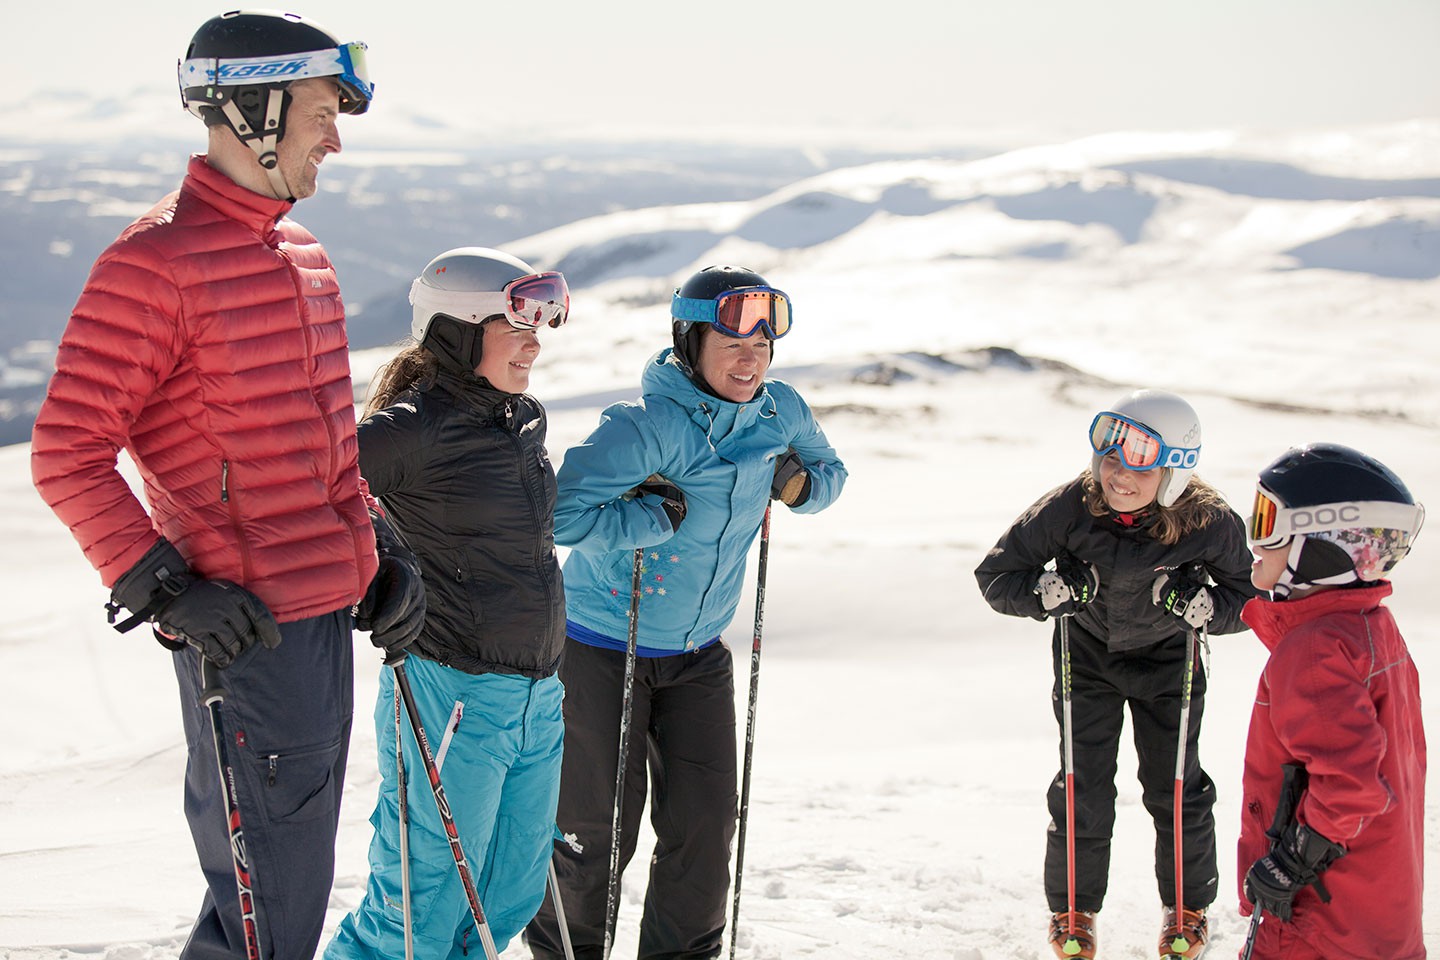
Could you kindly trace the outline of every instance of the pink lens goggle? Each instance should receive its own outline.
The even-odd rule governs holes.
[[[439,313],[472,323],[479,323],[492,316],[502,315],[513,328],[536,329],[542,324],[557,328],[567,322],[570,302],[568,286],[561,272],[551,271],[521,277],[506,283],[501,291],[468,292],[440,290],[416,280],[412,284],[410,302],[421,306],[431,314]]]

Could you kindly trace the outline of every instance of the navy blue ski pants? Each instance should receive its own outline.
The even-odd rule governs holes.
[[[281,624],[282,641],[274,650],[254,646],[218,675],[227,692],[221,710],[228,761],[232,767],[257,914],[261,955],[267,960],[312,960],[321,935],[334,872],[334,850],[353,709],[352,615],[349,607],[328,615]],[[242,960],[246,957],[225,804],[217,765],[209,709],[200,703],[200,657],[190,647],[174,654],[188,753],[183,804],[207,887],[196,923],[180,955],[181,960]]]

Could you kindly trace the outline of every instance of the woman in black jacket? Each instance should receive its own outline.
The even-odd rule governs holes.
[[[513,256],[485,248],[458,248],[434,258],[411,288],[414,345],[402,351],[383,371],[359,428],[361,473],[419,559],[428,593],[424,629],[409,651],[406,668],[497,950],[533,917],[544,895],[554,827],[563,740],[562,686],[555,672],[564,639],[565,603],[553,537],[555,478],[545,446],[546,412],[526,391],[542,322],[559,327],[568,315],[568,290],[559,273],[540,274]],[[370,854],[371,872],[365,900],[341,923],[325,954],[328,959],[405,957],[395,739],[397,718],[392,670],[384,669],[375,712],[381,781]],[[451,850],[427,786],[415,740],[405,735],[413,930],[416,956],[445,956],[481,950]]]
[[[1193,475],[1200,451],[1200,424],[1191,406],[1174,394],[1141,389],[1095,417],[1091,427],[1092,465],[1076,479],[1048,493],[1021,515],[979,565],[975,575],[988,603],[1002,614],[1054,620],[1055,709],[1073,756],[1052,783],[1044,885],[1051,912],[1050,942],[1059,958],[1094,957],[1096,916],[1105,896],[1115,812],[1117,752],[1125,707],[1130,709],[1145,805],[1156,825],[1155,872],[1162,904],[1161,956],[1195,958],[1204,950],[1208,933],[1205,911],[1218,893],[1212,782],[1199,763],[1198,738],[1204,702],[1205,674],[1197,665],[1195,634],[1240,632],[1240,608],[1256,591],[1250,583],[1251,558],[1242,521],[1215,490]],[[1177,916],[1174,819],[1180,725],[1187,687],[1190,694],[1181,792],[1183,905]],[[1067,821],[1074,814],[1073,865]],[[1068,670],[1070,704],[1064,703]]]

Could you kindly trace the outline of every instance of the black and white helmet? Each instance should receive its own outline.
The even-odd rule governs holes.
[[[1377,460],[1345,445],[1318,443],[1289,450],[1261,471],[1249,527],[1249,540],[1253,546],[1275,548],[1291,545],[1286,568],[1272,592],[1281,599],[1306,586],[1371,582],[1383,579],[1409,551],[1423,523],[1425,513],[1396,474]]]
[[[211,18],[196,31],[177,70],[182,105],[210,126],[225,124],[253,151],[273,181],[278,161],[276,146],[284,134],[290,82],[315,77],[331,77],[338,83],[340,112],[352,114],[365,113],[373,97],[373,86],[367,72],[364,43],[341,43],[335,35],[316,22],[299,15],[267,10],[235,10]]]

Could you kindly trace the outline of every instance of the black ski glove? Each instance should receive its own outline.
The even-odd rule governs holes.
[[[156,639],[166,648],[176,652],[188,644],[222,670],[258,641],[271,650],[281,643],[280,629],[271,612],[257,596],[229,580],[208,580],[195,574],[169,541],[161,537],[115,584],[107,607],[110,622],[122,633],[145,621],[154,623]],[[119,625],[114,622],[121,606],[133,614]]]
[[[1152,602],[1184,620],[1192,628],[1199,629],[1214,616],[1214,601],[1207,587],[1208,577],[1202,565],[1197,562],[1161,574],[1154,582],[1152,588]]]
[[[687,509],[685,497],[681,489],[657,474],[650,477],[644,482],[635,487],[633,495],[639,497],[646,495],[653,495],[660,498],[662,507],[673,531],[677,531],[684,519]]]
[[[792,508],[804,504],[810,498],[812,482],[810,474],[797,454],[792,450],[788,450],[784,455],[776,459],[771,487],[771,499],[778,499]]]
[[[1098,593],[1099,585],[1098,571],[1093,564],[1085,564],[1068,553],[1056,558],[1056,569],[1043,571],[1032,590],[1039,598],[1044,613],[1051,617],[1071,616],[1083,605],[1092,602]]]
[[[1319,876],[1336,860],[1345,855],[1344,848],[1305,826],[1296,826],[1292,821],[1279,839],[1272,842],[1270,852],[1256,861],[1247,873],[1244,884],[1245,893],[1257,909],[1267,910],[1283,921],[1291,921],[1294,897],[1306,886],[1314,886],[1322,901],[1328,903],[1331,898]]]
[[[426,599],[421,570],[412,552],[405,546],[398,533],[384,516],[373,510],[370,515],[375,530],[379,567],[364,596],[356,608],[356,628],[370,632],[371,643],[393,657],[411,644],[418,636],[424,624],[426,609]]]

